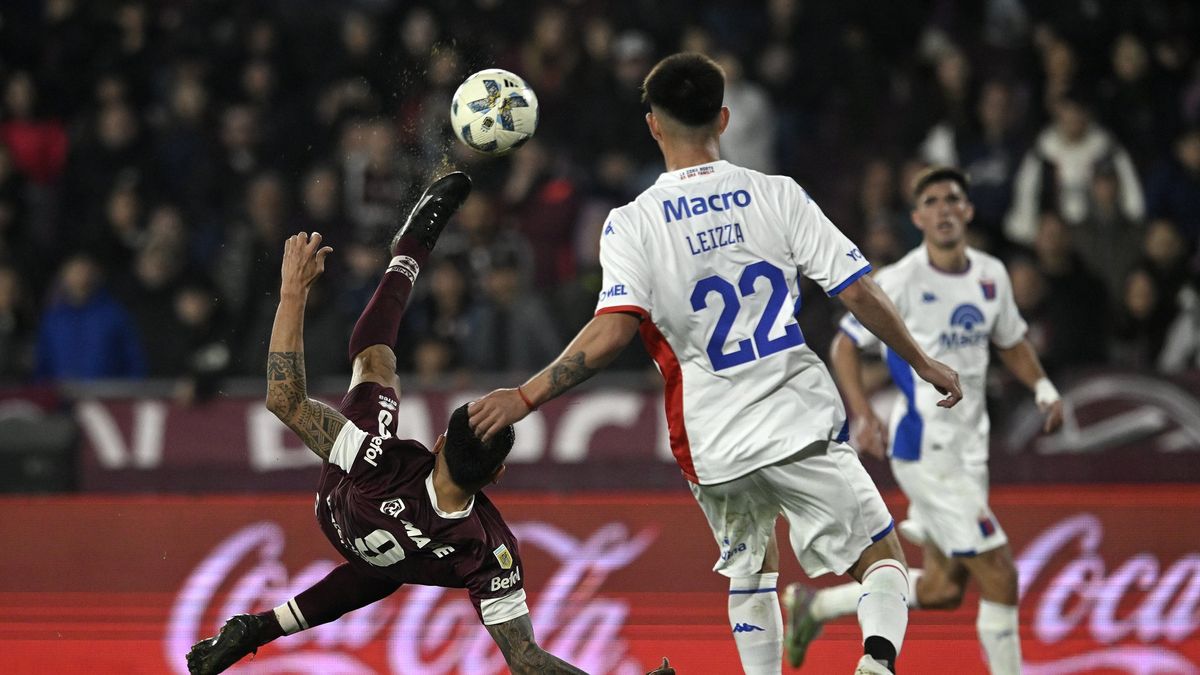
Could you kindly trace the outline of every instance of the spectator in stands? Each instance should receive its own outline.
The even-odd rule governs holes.
[[[1104,279],[1109,297],[1120,298],[1124,292],[1126,276],[1138,257],[1144,230],[1141,223],[1128,218],[1121,208],[1120,182],[1111,165],[1100,165],[1091,181],[1089,216],[1076,227],[1072,239],[1088,267]]]
[[[1157,219],[1148,224],[1141,247],[1142,267],[1152,276],[1159,295],[1167,306],[1173,307],[1178,293],[1188,282],[1193,272],[1184,238],[1173,222],[1165,219]]]
[[[534,252],[529,242],[523,235],[507,226],[498,215],[496,197],[484,191],[474,190],[457,212],[452,223],[452,231],[443,236],[438,246],[438,255],[454,260],[467,275],[467,283],[471,292],[476,294],[482,290],[482,280],[497,261],[513,261],[518,269],[522,286],[531,285],[534,275]],[[597,242],[600,235],[596,232]]]
[[[36,349],[36,377],[43,379],[66,380],[83,380],[144,377],[148,369],[140,338],[131,315],[103,288],[100,269],[90,255],[81,253],[70,257],[60,270],[59,283],[45,312],[41,317]]]
[[[154,153],[157,170],[163,189],[168,197],[193,214],[202,213],[211,207],[214,175],[216,171],[214,151],[212,147],[209,111],[210,93],[199,77],[180,73],[176,77],[168,91],[168,101],[156,137]]]
[[[542,289],[553,288],[573,276],[576,272],[573,245],[574,236],[569,226],[577,221],[580,196],[577,186],[568,174],[554,164],[554,158],[545,144],[534,137],[514,155],[510,171],[502,193],[502,199],[511,215],[516,230],[535,246],[538,253],[534,270],[534,287]]]
[[[1089,193],[1093,177],[1099,165],[1109,165],[1116,174],[1120,187],[1120,210],[1125,217],[1133,221],[1140,221],[1144,214],[1144,200],[1136,169],[1127,152],[1111,134],[1092,120],[1090,109],[1081,92],[1073,91],[1063,95],[1053,108],[1054,122],[1042,131],[1022,162],[1016,178],[1013,203],[1006,220],[1005,231],[1009,239],[1024,244],[1031,243],[1038,231],[1039,214],[1046,209],[1055,209],[1068,224],[1074,226],[1084,221],[1089,214]]]
[[[721,157],[736,165],[771,174],[776,173],[776,131],[777,117],[773,106],[764,89],[758,84],[746,78],[742,62],[736,55],[726,52],[716,58],[725,73],[726,81],[724,103],[731,111],[729,124],[721,137]]]
[[[365,241],[382,242],[389,238],[402,218],[402,206],[413,190],[414,182],[412,168],[400,154],[395,130],[389,122],[381,119],[352,123],[346,128],[341,145],[344,159],[344,181],[343,192],[348,216],[355,226],[355,238]]]
[[[9,381],[26,376],[32,369],[33,318],[28,306],[28,297],[23,291],[20,277],[15,267],[7,264],[0,264],[0,381]]]
[[[540,298],[530,292],[529,288],[521,286],[519,272],[516,261],[496,261],[488,273],[484,283],[485,293],[483,300],[472,312],[471,327],[465,350],[469,364],[477,371],[510,372],[527,371],[552,358],[559,352],[561,345],[554,324]]]
[[[877,158],[868,162],[864,170],[858,192],[857,212],[853,221],[867,233],[879,229],[890,230],[893,237],[899,241],[901,250],[906,251],[919,243],[919,232],[912,224],[897,186],[895,172],[892,166],[886,159]],[[900,256],[896,256],[886,262],[894,262]],[[883,250],[876,249],[875,253],[884,254]],[[880,260],[880,264],[886,264],[885,260]]]
[[[169,323],[172,340],[165,350],[168,355],[163,360],[171,366],[169,375],[181,379],[176,393],[177,397],[188,403],[208,400],[217,392],[221,379],[232,365],[232,356],[220,301],[213,286],[203,277],[191,277],[178,289],[173,299],[173,317]]]
[[[922,144],[921,153],[924,160],[932,164],[963,167],[971,179],[971,199],[976,213],[971,230],[984,236],[987,242],[993,245],[1002,239],[1003,220],[1011,204],[1014,178],[1025,147],[1017,126],[1011,85],[1001,80],[989,80],[982,87],[971,123],[961,129],[943,121],[931,129]]]
[[[145,234],[143,224],[143,201],[137,182],[131,179],[116,183],[107,199],[105,208],[98,221],[90,224],[81,236],[81,243],[94,253],[110,278],[128,271],[142,243]]]
[[[56,182],[63,173],[68,151],[68,137],[63,123],[56,118],[39,115],[37,91],[32,75],[25,71],[16,71],[8,79],[3,88],[3,113],[0,117],[0,142],[10,150],[12,166],[28,180],[37,184],[50,184]]]
[[[149,164],[143,143],[140,123],[134,110],[124,103],[117,102],[106,105],[98,112],[92,133],[73,146],[67,162],[63,200],[64,236],[75,236],[79,230],[71,226],[97,222],[103,217],[108,199],[117,183],[144,184],[153,172]]]
[[[1111,363],[1126,368],[1138,370],[1149,370],[1155,367],[1171,321],[1172,303],[1165,301],[1152,273],[1144,268],[1138,266],[1128,274],[1114,330]]]
[[[1117,36],[1111,47],[1111,76],[1100,83],[1098,87],[1102,114],[1106,124],[1129,150],[1137,166],[1144,170],[1164,146],[1164,129],[1173,129],[1171,115],[1162,108],[1171,102],[1170,92],[1154,74],[1150,67],[1150,59],[1145,45],[1137,35],[1127,32]]]
[[[1047,334],[1045,358],[1057,367],[1104,364],[1107,355],[1107,344],[1109,332],[1109,299],[1104,282],[1089,269],[1073,245],[1071,229],[1057,213],[1048,211],[1041,215],[1034,246],[1038,270],[1045,281],[1044,305]]]
[[[1169,219],[1178,225],[1186,240],[1190,251],[1196,251],[1200,242],[1200,125],[1187,130],[1175,141],[1173,155],[1161,161],[1151,174],[1147,182],[1147,212],[1151,219]]]
[[[470,283],[457,263],[450,259],[438,258],[426,272],[429,278],[428,294],[418,303],[411,307],[402,329],[401,338],[405,348],[399,351],[412,351],[427,337],[447,346],[447,353],[457,358],[471,337],[474,306],[472,299],[476,295],[472,290]],[[409,365],[420,371],[419,358],[414,357],[415,362]]]

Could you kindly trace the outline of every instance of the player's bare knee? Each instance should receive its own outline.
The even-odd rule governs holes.
[[[395,380],[396,358],[392,349],[385,345],[373,345],[362,350],[355,356],[353,364],[353,379],[355,383],[367,381],[376,383],[386,386],[392,386]]]

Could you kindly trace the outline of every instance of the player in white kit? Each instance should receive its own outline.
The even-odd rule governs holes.
[[[960,605],[968,576],[975,577],[982,593],[976,628],[993,675],[1019,674],[1021,666],[1017,611],[1018,595],[1017,573],[1004,531],[988,505],[988,451],[989,421],[985,406],[985,384],[991,344],[1009,370],[1035,393],[1036,402],[1045,415],[1044,430],[1051,433],[1061,425],[1062,408],[1057,391],[1045,375],[1034,349],[1025,338],[1026,326],[1015,305],[1008,273],[998,259],[967,246],[965,232],[974,210],[966,195],[968,180],[961,171],[948,167],[933,167],[916,176],[912,220],[924,235],[924,243],[874,277],[893,301],[921,347],[959,372],[965,396],[961,404],[950,410],[937,407],[937,397],[914,383],[913,370],[900,355],[885,347],[852,316],[845,317],[831,349],[833,368],[854,420],[854,444],[862,451],[883,458],[886,449],[896,479],[910,501],[908,519],[899,526],[904,535],[924,547],[924,569],[910,569],[908,601],[911,608],[954,609]],[[798,607],[796,634],[803,640],[812,639],[823,621],[854,612],[863,589],[856,583],[815,592],[793,584],[785,599]],[[882,350],[893,380],[902,394],[886,427],[871,410],[861,379],[860,352]]]
[[[699,54],[678,54],[662,60],[646,78],[647,123],[664,156],[667,172],[633,202],[612,211],[601,233],[602,290],[595,315],[555,362],[519,387],[495,391],[469,407],[472,427],[485,438],[584,380],[609,363],[639,331],[665,380],[665,404],[672,450],[721,547],[715,570],[730,578],[729,621],[746,673],[780,673],[783,622],[776,591],[778,554],[773,532],[779,514],[787,518],[792,548],[808,574],[849,573],[867,590],[858,612],[865,640],[858,673],[886,673],[893,669],[907,622],[907,572],[892,520],[874,485],[849,445],[844,408],[826,368],[806,343],[796,320],[801,272],[841,299],[862,322],[917,366],[919,375],[948,394],[940,405],[952,406],[960,398],[956,373],[928,357],[916,344],[889,301],[868,275],[871,266],[801,187],[788,177],[766,175],[720,161],[718,140],[730,114],[722,105],[724,76],[717,64]]]

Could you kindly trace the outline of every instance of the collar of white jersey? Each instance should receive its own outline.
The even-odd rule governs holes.
[[[919,247],[919,255],[922,263],[935,273],[945,276],[952,277],[963,277],[975,271],[977,266],[976,256],[974,250],[969,246],[965,248],[964,253],[967,258],[967,268],[960,272],[955,272],[942,269],[934,265],[929,255],[927,244],[923,243]]]
[[[676,184],[689,181],[694,179],[716,175],[727,172],[734,168],[728,161],[722,160],[716,161],[662,173],[656,181],[654,185]]]
[[[437,515],[446,519],[462,519],[468,517],[472,510],[474,502],[474,495],[471,496],[465,509],[454,512],[448,512],[444,511],[439,508],[437,496],[433,484],[433,474],[432,470],[425,480],[425,484],[430,502]]]

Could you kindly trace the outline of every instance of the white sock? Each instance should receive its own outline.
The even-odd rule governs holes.
[[[899,656],[908,621],[908,609],[905,596],[910,592],[907,572],[903,564],[893,559],[883,559],[872,564],[863,575],[862,596],[858,603],[857,614],[865,642],[868,637],[877,636],[889,641]]]
[[[856,613],[859,600],[863,593],[863,585],[856,582],[846,584],[820,589],[816,594],[811,607],[811,611],[815,619],[823,622]],[[915,610],[920,607],[917,596],[916,586],[923,573],[921,569],[909,569],[909,586],[906,598],[908,607]]]
[[[781,673],[783,624],[782,615],[777,592],[777,572],[741,577],[731,578],[728,608],[729,620],[744,672],[748,675],[777,675]]]
[[[981,599],[976,623],[977,631],[987,659],[991,675],[1019,675],[1021,671],[1021,652],[1019,634],[1018,608]]]

